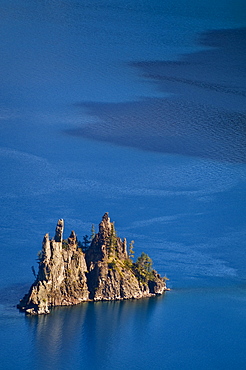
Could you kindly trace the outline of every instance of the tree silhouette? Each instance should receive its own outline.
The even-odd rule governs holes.
[[[94,238],[96,234],[95,228],[94,224],[92,224],[91,229],[91,233],[90,240],[92,241]]]

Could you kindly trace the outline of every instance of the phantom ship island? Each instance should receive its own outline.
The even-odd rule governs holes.
[[[134,264],[133,260],[132,244],[128,256],[127,247],[127,241],[117,237],[113,222],[111,222],[107,212],[105,213],[99,226],[99,232],[91,237],[91,242],[86,236],[83,243],[78,242],[75,232],[73,230],[68,239],[63,240],[64,221],[60,219],[57,224],[54,239],[50,239],[48,234],[44,235],[43,245],[38,257],[39,269],[34,282],[27,293],[17,306],[21,311],[31,315],[49,314],[51,307],[73,305],[88,301],[138,299],[162,294],[167,290],[165,277],[161,277],[152,267],[152,260],[143,252]]]

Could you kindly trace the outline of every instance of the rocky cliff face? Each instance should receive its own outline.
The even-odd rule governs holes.
[[[89,297],[86,274],[87,268],[83,252],[77,246],[77,239],[73,230],[66,243],[62,239],[64,224],[63,220],[59,220],[56,229],[56,233],[54,239],[50,240],[47,233],[43,240],[42,250],[39,256],[39,269],[36,280],[28,292],[20,302],[19,308],[30,314],[38,314],[49,313],[49,308],[60,305],[71,305],[79,303],[83,301],[87,301]]]
[[[17,307],[28,314],[48,314],[51,307],[62,305],[72,305],[91,300],[115,300],[148,297],[158,294],[162,294],[167,289],[164,279],[154,270],[149,271],[139,264],[133,263],[128,256],[126,238],[122,241],[116,234],[114,223],[111,223],[108,213],[105,213],[99,226],[99,232],[94,236],[88,249],[83,253],[81,248],[79,248],[76,235],[73,230],[70,236],[67,240],[63,240],[64,221],[60,219],[57,224],[55,235],[54,239],[50,239],[48,234],[46,234],[43,241],[42,250],[39,256],[39,270],[35,281],[28,292],[19,303]]]

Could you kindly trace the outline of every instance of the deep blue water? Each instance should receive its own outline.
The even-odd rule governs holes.
[[[190,1],[178,0],[169,2],[144,0],[123,1],[3,1],[0,5],[1,49],[0,152],[1,157],[0,206],[0,326],[0,364],[3,369],[169,369],[244,369],[246,361],[245,331],[246,327],[245,214],[246,178],[245,135],[246,37],[245,6],[242,1]],[[58,218],[65,218],[65,236],[74,228],[79,238],[90,232],[92,222],[97,225],[106,210],[114,222],[119,236],[135,241],[136,255],[144,251],[152,257],[156,269],[170,278],[169,285],[172,290],[161,297],[139,301],[86,303],[80,306],[54,309],[50,315],[43,317],[26,317],[14,307],[33,281],[31,269],[45,233],[53,233]]]

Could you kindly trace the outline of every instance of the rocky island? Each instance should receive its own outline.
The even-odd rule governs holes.
[[[29,315],[49,314],[51,308],[57,306],[75,305],[87,301],[137,299],[159,295],[168,290],[166,286],[166,278],[161,277],[152,267],[152,260],[143,252],[134,264],[132,245],[128,254],[126,238],[123,240],[117,236],[114,225],[110,220],[108,213],[105,213],[99,226],[99,232],[89,239],[84,237],[84,243],[78,242],[76,234],[73,230],[68,239],[63,240],[64,222],[61,218],[57,224],[54,238],[50,239],[48,233],[44,236],[42,248],[38,256],[39,269],[34,282],[27,293],[16,307]]]

